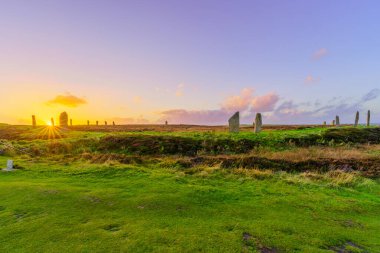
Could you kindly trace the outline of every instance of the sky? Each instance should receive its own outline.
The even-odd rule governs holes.
[[[114,121],[118,124],[162,123],[166,120],[174,124],[205,124],[210,125],[227,124],[228,118],[236,111],[240,111],[242,123],[252,123],[256,112],[262,112],[264,124],[313,124],[325,121],[330,122],[339,114],[342,123],[353,123],[356,111],[360,111],[363,123],[367,110],[371,110],[373,121],[380,122],[380,15],[380,1],[299,0],[159,0],[0,0],[0,122],[15,124],[31,124],[31,115],[36,115],[39,124],[44,124],[52,117],[57,118],[60,112],[67,111],[74,124],[84,124],[87,120]]]

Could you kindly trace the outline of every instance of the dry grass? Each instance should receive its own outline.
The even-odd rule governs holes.
[[[351,147],[346,146],[342,147],[327,147],[313,146],[305,148],[297,148],[290,150],[279,151],[275,152],[268,150],[255,151],[253,154],[270,159],[283,160],[289,161],[298,162],[309,160],[327,159],[338,160],[349,160],[353,159],[358,160],[362,160],[379,157],[378,155],[380,152],[380,145],[359,145],[361,146]]]
[[[319,184],[323,183],[328,186],[335,187],[339,187],[343,186],[347,187],[360,186],[369,187],[374,184],[373,180],[363,177],[357,172],[347,172],[340,170],[332,170],[325,173],[311,172],[305,172],[297,174],[281,173],[281,178],[288,182],[302,184],[313,184],[317,183]]]
[[[241,168],[236,168],[231,171],[233,174],[246,176],[249,177],[259,179],[265,179],[270,178],[274,176],[274,172],[273,171],[268,169],[262,170],[255,168],[251,169]]]

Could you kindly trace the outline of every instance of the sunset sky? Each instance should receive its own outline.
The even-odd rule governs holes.
[[[19,124],[30,124],[32,114],[36,114],[40,124],[66,110],[75,123],[82,124],[88,119],[92,121],[115,120],[118,124],[135,123],[162,123],[167,120],[171,123],[206,124],[226,124],[229,116],[239,109],[243,123],[251,123],[256,112],[264,112],[264,123],[320,123],[324,120],[330,122],[336,114],[340,114],[342,123],[353,122],[356,110],[361,112],[363,122],[365,110],[372,109],[374,121],[380,122],[380,1],[298,0],[250,0],[244,1],[208,0],[34,0],[1,0],[0,8],[0,122]]]

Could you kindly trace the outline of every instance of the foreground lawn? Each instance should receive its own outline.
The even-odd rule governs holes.
[[[158,165],[138,166],[116,164],[63,163],[59,161],[29,161],[16,158],[16,163],[24,168],[10,173],[0,172],[0,252],[278,252],[380,252],[380,183],[375,179],[364,179],[351,186],[335,186],[326,181],[301,180],[297,175],[280,173],[269,176],[263,174],[254,177],[211,168],[188,174],[186,170],[162,168]],[[6,157],[0,157],[0,164],[5,164]]]

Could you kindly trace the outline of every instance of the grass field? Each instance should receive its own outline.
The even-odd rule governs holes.
[[[228,134],[221,128],[183,126],[169,130],[156,127],[113,128],[109,129],[77,127],[68,130],[17,126],[0,126],[0,164],[5,166],[7,159],[14,159],[17,170],[0,174],[0,252],[266,252],[380,252],[380,135],[379,128],[363,128],[281,127],[271,127],[259,134],[253,134],[248,127],[239,134]]]

